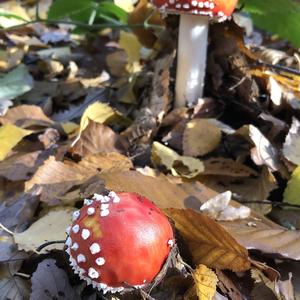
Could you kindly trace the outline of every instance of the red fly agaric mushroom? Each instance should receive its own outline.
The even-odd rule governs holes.
[[[135,193],[121,192],[111,192],[106,196],[95,194],[92,199],[85,199],[83,208],[73,213],[73,224],[67,229],[68,237],[66,241],[67,251],[70,257],[70,263],[74,270],[83,280],[104,292],[121,292],[129,288],[141,288],[152,282],[164,264],[174,243],[174,237],[172,228],[167,218],[150,200]]]
[[[152,0],[153,5],[158,8],[162,13],[181,14],[180,20],[177,62],[176,92],[175,106],[178,107],[195,104],[198,99],[202,97],[203,93],[206,61],[207,41],[209,19],[213,18],[219,21],[223,21],[230,17],[236,5],[238,0]]]

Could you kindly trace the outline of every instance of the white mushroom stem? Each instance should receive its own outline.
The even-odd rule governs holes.
[[[177,69],[176,82],[176,92],[175,107],[179,107],[190,106],[196,103],[198,99],[203,96],[204,81],[206,68],[207,44],[209,17],[189,14],[180,16],[179,38],[178,47]]]

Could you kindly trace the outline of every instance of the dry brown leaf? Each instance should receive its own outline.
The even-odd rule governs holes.
[[[107,189],[119,191],[127,191],[136,192],[150,199],[158,206],[162,208],[167,208],[171,207],[184,208],[184,201],[188,199],[190,196],[181,189],[175,185],[169,182],[163,174],[158,177],[145,176],[135,171],[129,171],[127,172],[105,172],[98,175],[105,181],[105,185]]]
[[[13,124],[20,127],[28,127],[27,124],[32,125],[44,126],[47,127],[53,125],[54,123],[51,119],[47,117],[39,106],[31,105],[21,105],[14,107],[9,110],[4,117],[0,117],[0,123],[5,124]]]
[[[24,180],[28,180],[34,173],[47,157],[49,154],[48,152],[38,151],[27,153],[18,153],[9,157],[2,162],[0,162],[0,176],[1,176],[13,181]]]
[[[96,171],[99,172],[120,172],[127,171],[133,168],[133,165],[130,159],[125,156],[121,154],[116,152],[111,152],[113,153],[106,153],[100,154],[90,155],[86,157],[81,161],[80,160],[79,166],[88,171],[92,173]]]
[[[219,157],[215,157],[217,158],[211,158],[204,161],[203,161],[205,168],[203,174],[208,175],[220,175],[234,177],[248,177],[253,175],[257,177],[258,173],[252,169],[238,162],[231,159]]]
[[[300,232],[293,230],[288,230],[274,224],[273,222],[273,228],[269,224],[269,226],[258,221],[253,221],[258,227],[253,227],[249,226],[247,221],[240,220],[239,222],[235,221],[231,222],[227,222],[221,223],[242,245],[249,249],[257,249],[265,253],[276,254],[280,256],[292,259],[300,260],[300,254],[299,250],[300,246]]]
[[[230,176],[216,176],[210,175],[202,176],[198,176],[199,180],[210,188],[220,193],[224,192],[229,190],[242,196],[243,198],[254,201],[257,200],[265,200],[268,196],[271,191],[277,187],[276,179],[268,169],[264,167],[259,177],[255,178],[234,178]]]
[[[236,272],[245,271],[250,268],[250,261],[248,255],[248,251],[235,240],[229,233],[213,220],[205,215],[196,212],[190,209],[171,209],[165,209],[166,214],[175,222],[175,226],[186,243],[191,253],[194,264],[203,264],[212,268],[225,269],[229,269]]]
[[[127,73],[127,69],[128,57],[125,51],[120,49],[119,49],[111,53],[106,56],[106,61],[109,71],[109,73],[113,75],[113,76],[120,77],[125,76]]]
[[[125,139],[121,137],[110,128],[104,124],[100,124],[89,119],[89,124],[82,132],[79,139],[77,139],[75,144],[71,148],[69,151],[73,154],[85,157],[92,154],[101,153],[119,152],[124,153],[127,147]]]
[[[221,140],[221,130],[214,124],[208,119],[194,119],[188,122],[184,131],[183,138],[183,151],[184,155],[193,156],[195,157],[204,155],[212,151],[217,148]]]
[[[218,279],[215,273],[204,265],[199,265],[196,269],[193,275],[194,279],[196,283],[196,289],[199,300],[212,300],[216,292],[216,290]]]

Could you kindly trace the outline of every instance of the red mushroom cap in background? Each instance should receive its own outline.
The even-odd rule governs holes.
[[[192,14],[205,15],[210,17],[214,17],[222,21],[231,16],[237,4],[238,0],[208,0],[204,1],[198,0],[166,0],[168,1],[160,0],[152,0],[153,5],[163,12],[170,13],[187,13]]]
[[[153,280],[160,271],[174,243],[174,237],[172,228],[166,216],[148,199],[135,193],[119,192],[110,192],[108,196],[95,194],[92,200],[86,199],[82,208],[73,214],[73,225],[66,230],[69,235],[66,241],[67,251],[70,256],[70,262],[75,272],[83,279],[104,292],[120,292],[131,286],[137,288],[149,283]]]

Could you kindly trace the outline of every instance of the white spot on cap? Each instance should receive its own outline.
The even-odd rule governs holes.
[[[78,210],[74,212],[73,211],[72,217],[72,221],[76,221],[78,219],[80,215],[80,211]]]
[[[119,203],[120,201],[120,199],[115,192],[111,191],[108,195],[113,201],[115,203]]]
[[[93,196],[93,198],[97,201],[102,201],[104,197],[105,196],[95,193]]]
[[[70,234],[71,228],[71,226],[68,226],[66,229],[66,233],[69,234]]]
[[[69,236],[66,240],[65,244],[69,247],[70,247],[72,243],[72,240]]]
[[[105,264],[105,259],[102,257],[100,257],[95,260],[95,261],[97,265],[101,266]]]
[[[167,246],[173,247],[174,245],[174,240],[173,239],[169,239],[167,244],[169,245]]]
[[[109,208],[109,204],[101,204],[100,209],[101,210],[105,210]]]
[[[99,277],[99,273],[93,268],[89,268],[88,273],[88,274],[90,278],[94,279]]]
[[[105,203],[110,202],[111,198],[108,196],[104,196],[104,198],[102,202]]]
[[[90,235],[90,231],[87,229],[83,229],[81,235],[84,240],[88,239]]]
[[[75,233],[78,233],[80,229],[79,225],[77,224],[72,227],[72,231]]]
[[[95,212],[95,208],[93,207],[89,207],[87,210],[87,214],[89,215],[93,215]]]
[[[85,262],[86,262],[86,259],[84,255],[83,254],[79,254],[77,257],[77,261],[78,263]]]
[[[109,210],[107,209],[103,210],[100,211],[100,216],[103,217],[110,215],[109,214]]]
[[[84,199],[84,205],[87,205],[88,206],[92,204],[93,202],[93,200],[89,199]]]
[[[72,250],[77,251],[79,247],[78,243],[75,242],[71,247]]]
[[[101,248],[99,244],[98,243],[94,243],[90,246],[90,250],[92,254],[96,254],[100,252],[101,250]]]

